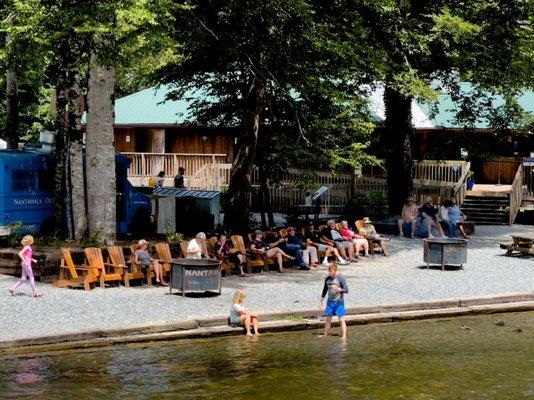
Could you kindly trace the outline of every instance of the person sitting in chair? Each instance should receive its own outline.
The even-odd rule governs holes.
[[[206,240],[206,235],[204,232],[200,232],[187,244],[187,251],[186,258],[199,259],[203,257],[209,258],[206,248],[203,244]]]
[[[451,200],[451,206],[449,210],[449,217],[451,222],[458,228],[464,239],[468,238],[467,234],[466,234],[462,223],[466,221],[467,217],[460,209],[454,196]]]
[[[275,259],[278,265],[278,272],[283,273],[283,257],[286,256],[287,258],[294,259],[282,251],[280,248],[276,247],[273,248],[263,240],[263,232],[260,230],[256,230],[254,234],[254,239],[251,245],[251,249],[254,253],[263,254],[269,259]]]
[[[318,257],[317,248],[311,245],[305,244],[296,234],[296,228],[291,226],[287,228],[287,245],[298,245],[302,253],[302,256],[307,267],[312,268],[318,268]]]
[[[339,231],[345,240],[353,242],[355,247],[355,253],[356,257],[359,257],[359,253],[362,249],[364,252],[364,256],[369,258],[369,244],[367,240],[364,236],[357,234],[348,227],[348,221],[341,221],[341,227],[340,231]]]
[[[433,201],[431,197],[427,197],[425,203],[421,207],[421,217],[423,222],[427,228],[428,232],[428,238],[433,238],[432,231],[432,227],[436,227],[436,228],[440,234],[440,236],[444,236],[443,231],[440,225],[437,220],[437,213],[435,207],[434,209]]]
[[[442,204],[438,210],[437,218],[441,226],[446,228],[450,238],[456,237],[456,225],[451,222],[449,213],[452,202],[449,200],[445,200]]]
[[[383,251],[383,255],[386,256],[388,255],[388,247],[387,242],[390,239],[383,237],[377,233],[374,226],[373,227],[372,222],[367,216],[363,220],[364,224],[359,233],[365,237],[369,239],[374,243],[378,243]]]
[[[399,236],[404,237],[403,230],[403,226],[407,225],[411,226],[411,238],[414,238],[416,231],[416,224],[418,213],[418,208],[414,201],[413,197],[408,197],[404,206],[402,210],[401,217],[398,221],[399,232]]]
[[[323,266],[327,266],[329,264],[328,257],[333,254],[338,260],[340,265],[349,264],[341,256],[338,250],[334,247],[330,245],[323,243],[321,237],[320,233],[314,229],[314,224],[310,223],[306,230],[305,238],[308,245],[311,245],[317,248],[319,252],[324,252],[325,254],[324,259],[322,263]]]
[[[321,238],[324,243],[334,247],[338,250],[342,258],[346,261],[350,262],[355,261],[354,254],[354,246],[352,242],[344,239],[339,231],[337,231],[336,226],[335,220],[328,220],[327,223],[327,227],[321,231]]]
[[[281,238],[278,233],[278,229],[273,228],[269,237],[269,243],[270,247],[278,247],[285,253],[292,257],[292,259],[296,260],[301,270],[308,270],[309,268],[306,264],[303,257],[300,244],[295,244],[289,243],[288,237]]]
[[[134,262],[148,269],[150,265],[153,265],[154,270],[157,283],[163,286],[169,286],[163,279],[163,268],[159,261],[159,260],[151,258],[148,251],[148,243],[145,239],[141,239],[138,243],[138,248],[134,254]]]
[[[244,277],[249,276],[244,272],[244,268],[247,264],[246,260],[246,256],[242,254],[239,250],[233,248],[231,243],[224,234],[217,234],[217,241],[214,246],[213,250],[217,256],[227,256],[230,262],[237,266],[239,268],[240,274],[239,276]]]

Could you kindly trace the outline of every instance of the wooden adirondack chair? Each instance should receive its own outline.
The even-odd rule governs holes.
[[[372,239],[368,238],[367,239],[369,246],[370,252],[373,253],[377,250],[382,253],[382,249],[380,245],[381,244],[375,243]],[[359,220],[355,221],[355,226],[359,235],[360,233],[364,225],[364,221],[362,220]]]
[[[243,237],[239,235],[234,235],[230,237],[234,248],[238,249],[242,254],[246,255],[247,263],[247,271],[250,275],[252,272],[252,268],[260,268],[263,272],[264,268],[268,272],[268,260],[266,256],[262,254],[248,250],[245,246]]]
[[[145,275],[139,265],[129,263],[125,259],[123,250],[121,246],[108,246],[107,248],[109,255],[111,264],[120,266],[124,267],[124,281],[126,287],[130,287],[130,280],[141,279],[141,283],[145,279]],[[151,285],[150,279],[147,279],[147,283],[150,287]]]
[[[164,242],[160,242],[155,245],[157,254],[158,254],[158,258],[161,262],[163,267],[163,271],[164,275],[170,274],[172,261],[172,257],[170,249],[169,244]],[[186,246],[187,248],[187,242],[185,242]],[[182,247],[183,240],[181,244]],[[182,250],[183,252],[183,247]]]
[[[220,267],[225,276],[231,275],[232,264],[229,260],[229,256],[217,254],[214,249],[217,241],[217,237],[213,235],[206,243],[207,253],[212,257],[213,257],[221,262]]]
[[[109,264],[111,263],[105,263],[103,257],[101,248],[85,248],[84,250],[85,254],[90,266],[99,270],[99,276],[100,284],[101,288],[105,288],[105,282],[118,282],[120,287],[120,281],[124,279],[124,272],[125,268],[119,265]]]
[[[61,260],[59,275],[59,280],[53,283],[55,287],[71,287],[83,285],[86,291],[91,291],[91,283],[99,281],[98,280],[99,271],[87,265],[76,265],[73,261],[72,256],[69,249],[65,248],[61,248],[63,257]],[[81,275],[78,274],[80,271]]]

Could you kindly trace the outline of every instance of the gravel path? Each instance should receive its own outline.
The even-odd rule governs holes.
[[[42,335],[165,323],[196,317],[227,314],[234,291],[239,288],[245,289],[247,294],[247,308],[261,312],[317,308],[326,269],[306,272],[291,270],[284,274],[257,274],[248,278],[231,277],[223,279],[222,296],[195,298],[168,294],[168,289],[143,287],[95,289],[90,292],[55,288],[50,285],[37,284],[44,297],[40,299],[33,299],[29,285],[21,285],[15,298],[8,293],[8,289],[17,278],[0,275],[0,340],[16,339]],[[520,257],[505,257],[497,243],[510,240],[509,234],[516,233],[534,232],[534,226],[477,226],[476,234],[469,242],[468,261],[463,269],[442,271],[438,268],[424,269],[422,243],[420,239],[393,238],[391,242],[391,254],[388,258],[378,254],[370,259],[341,268],[341,272],[347,279],[350,291],[346,298],[347,306],[389,304],[416,301],[502,294],[513,292],[532,292],[534,288],[534,258]]]

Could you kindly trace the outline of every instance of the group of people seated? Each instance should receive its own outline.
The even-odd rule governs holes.
[[[406,202],[402,210],[402,214],[398,221],[399,235],[404,236],[404,229],[409,230],[412,239],[417,232],[418,223],[422,224],[426,229],[428,238],[435,237],[432,233],[433,228],[438,232],[439,236],[445,236],[443,228],[447,230],[448,236],[452,238],[456,237],[459,231],[463,238],[468,238],[462,224],[466,221],[467,217],[460,209],[455,198],[443,201],[442,205],[437,209],[433,203],[433,199],[429,195],[419,209],[412,197],[408,197]]]
[[[375,242],[379,245],[384,255],[388,254],[388,239],[378,234],[369,218],[365,218],[363,226],[358,233],[350,229],[347,221],[336,224],[335,220],[329,220],[326,225],[317,230],[313,222],[298,230],[293,225],[285,229],[274,228],[266,232],[258,230],[249,235],[250,240],[246,247],[246,251],[255,254],[263,255],[268,259],[274,260],[279,273],[284,271],[283,262],[289,260],[295,262],[302,271],[328,265],[330,257],[334,257],[340,265],[345,265],[356,261],[360,258],[370,256],[370,248]],[[239,276],[247,276],[244,269],[247,265],[247,255],[236,249],[224,233],[216,234],[217,238],[210,255],[207,250],[206,235],[200,231],[193,239],[188,242],[185,257],[192,258],[215,258],[223,256],[239,269]],[[318,258],[322,256],[322,261]]]

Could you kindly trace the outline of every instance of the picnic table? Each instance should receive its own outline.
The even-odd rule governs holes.
[[[504,254],[507,256],[512,256],[514,252],[518,252],[523,255],[534,255],[534,234],[519,234],[517,235],[511,235],[513,242],[509,244],[500,244],[501,248],[508,251]]]

